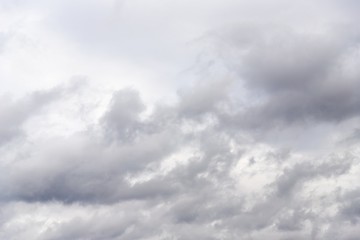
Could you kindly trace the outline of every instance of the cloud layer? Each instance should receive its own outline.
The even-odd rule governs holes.
[[[11,240],[30,239],[50,240],[91,239],[113,240],[142,239],[154,240],[265,239],[342,239],[347,240],[360,238],[359,224],[360,216],[359,160],[360,78],[360,33],[356,26],[355,2],[351,1],[296,1],[290,5],[284,1],[195,1],[175,1],[171,4],[158,1],[55,1],[51,3],[39,0],[32,3],[25,1],[1,1],[0,10],[7,22],[0,26],[0,78],[4,80],[0,109],[0,237]]]

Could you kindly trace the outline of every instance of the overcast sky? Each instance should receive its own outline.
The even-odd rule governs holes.
[[[262,240],[360,240],[360,35],[359,24],[360,2],[352,0],[44,0],[0,0],[0,239],[13,240]]]

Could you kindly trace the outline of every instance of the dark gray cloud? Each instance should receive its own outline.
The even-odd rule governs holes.
[[[276,126],[280,128],[287,125],[316,121],[335,122],[340,122],[359,115],[359,100],[357,92],[360,86],[359,73],[356,67],[359,63],[358,53],[359,37],[350,26],[335,27],[321,32],[299,32],[294,29],[266,25],[262,28],[258,26],[252,27],[241,27],[232,29],[228,37],[230,46],[225,51],[224,61],[231,61],[228,66],[234,71],[245,81],[245,86],[251,94],[257,96],[254,102],[250,102],[245,109],[239,109],[239,113],[231,117],[229,122],[237,122],[237,125],[253,128],[270,128]],[[228,58],[226,54],[236,55]]]

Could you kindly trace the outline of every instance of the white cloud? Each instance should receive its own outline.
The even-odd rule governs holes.
[[[103,239],[110,240],[145,239],[187,240],[200,239],[356,239],[360,237],[358,230],[359,212],[359,130],[359,38],[357,10],[353,1],[295,1],[275,0],[237,1],[233,0],[193,1],[138,0],[14,1],[0,1],[0,79],[1,83],[0,124],[0,238],[13,240],[28,239],[33,240]]]

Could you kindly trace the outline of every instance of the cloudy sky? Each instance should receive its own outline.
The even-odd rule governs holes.
[[[0,0],[0,239],[13,240],[229,240],[360,240],[360,37],[359,23],[360,3],[353,0],[46,0]]]

